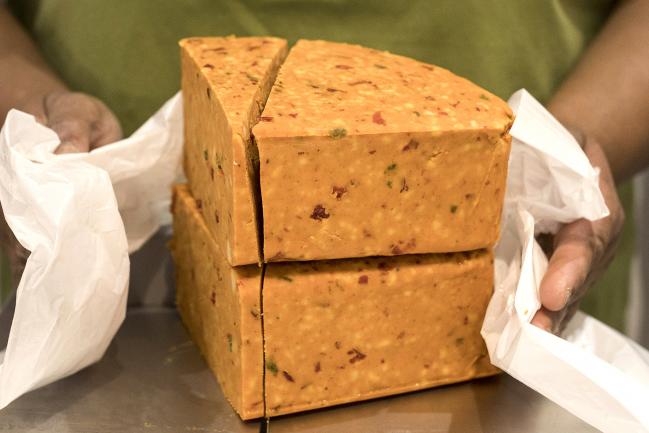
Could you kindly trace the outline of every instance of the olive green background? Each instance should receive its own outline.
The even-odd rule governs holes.
[[[519,88],[525,87],[541,101],[547,101],[609,14],[613,3],[609,0],[438,0],[387,1],[317,0],[248,0],[234,1],[186,0],[118,0],[102,1],[80,0],[23,0],[9,2],[16,14],[32,34],[49,62],[73,89],[90,93],[104,100],[118,116],[127,135],[147,118],[179,88],[178,40],[183,37],[206,35],[273,35],[285,37],[292,43],[300,38],[323,39],[356,43],[401,54],[446,67],[505,98]],[[631,252],[631,232],[626,230],[619,258],[611,270],[583,304],[587,310],[618,328],[622,327],[628,277],[628,259]],[[630,206],[630,189],[624,188],[623,195]]]

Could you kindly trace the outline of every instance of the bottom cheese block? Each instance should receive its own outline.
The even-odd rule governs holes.
[[[263,345],[261,323],[260,296],[261,270],[257,265],[232,268],[219,248],[208,230],[188,189],[183,185],[175,188],[172,209],[174,217],[173,227],[174,231],[171,248],[175,264],[177,309],[192,338],[199,348],[218,381],[226,397],[242,419],[258,418],[264,416],[263,391]]]
[[[243,419],[285,414],[400,393],[492,375],[499,371],[489,363],[486,348],[480,334],[481,325],[493,288],[493,259],[491,251],[313,262],[273,263],[266,266],[265,273],[257,266],[231,267],[210,235],[187,188],[177,187],[175,191],[173,252],[176,264],[178,308],[183,320],[216,376],[226,396]]]
[[[493,290],[493,264],[491,252],[483,250],[479,252],[288,264],[272,264],[267,267],[263,287],[266,414],[272,416],[394,394],[456,382],[493,374],[498,372],[490,363],[480,331],[486,308]]]

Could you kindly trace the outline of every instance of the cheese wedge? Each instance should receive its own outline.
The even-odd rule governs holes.
[[[497,241],[511,138],[508,132],[512,122],[512,113],[504,101],[466,80],[444,69],[392,54],[358,46],[331,42],[301,40],[293,47],[281,68],[259,122],[253,129],[259,152],[265,262],[464,251],[491,247]]]
[[[186,38],[180,41],[181,52],[185,137],[184,168],[192,193],[200,205],[200,210],[210,231],[218,243],[223,246],[228,261],[233,265],[258,263],[261,253],[258,243],[256,206],[258,183],[258,159],[256,147],[252,143],[250,130],[257,121],[280,65],[287,53],[287,43],[284,39],[255,37],[245,38],[223,37]]]

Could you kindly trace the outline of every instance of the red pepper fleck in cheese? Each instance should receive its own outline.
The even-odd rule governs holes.
[[[264,258],[266,262],[463,251],[492,247],[497,240],[511,138],[508,133],[513,114],[503,100],[444,69],[385,52],[348,44],[301,40],[293,47],[281,68],[259,122],[253,129],[260,156],[260,179],[263,210]]]
[[[201,212],[209,229],[223,248],[229,262],[234,265],[257,263],[260,258],[257,229],[256,200],[258,161],[257,151],[251,140],[250,130],[257,121],[280,65],[286,54],[287,45],[285,40],[274,38],[205,37],[184,39],[180,42],[181,50],[185,137],[184,167],[192,193],[201,203]]]

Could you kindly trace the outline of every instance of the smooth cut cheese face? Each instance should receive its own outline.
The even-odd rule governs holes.
[[[287,43],[284,39],[253,37],[247,38],[221,37],[186,38],[180,42],[181,52],[185,136],[184,167],[192,194],[199,200],[201,213],[211,233],[223,247],[229,263],[236,265],[258,263],[261,253],[258,243],[257,219],[258,161],[257,149],[252,143],[250,130],[257,121],[280,65],[286,55]]]
[[[260,156],[260,176],[264,233],[264,258],[267,262],[463,251],[493,246],[498,236],[511,138],[508,133],[513,114],[503,100],[444,69],[399,56],[358,46],[321,41],[299,41],[291,50],[279,73],[259,122],[253,129]]]

